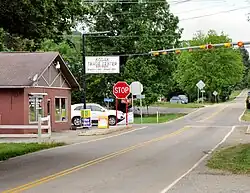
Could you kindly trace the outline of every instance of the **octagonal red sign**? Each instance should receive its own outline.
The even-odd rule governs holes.
[[[123,99],[127,98],[130,93],[130,87],[127,83],[123,81],[120,81],[116,83],[113,87],[113,92],[114,96],[118,99]]]

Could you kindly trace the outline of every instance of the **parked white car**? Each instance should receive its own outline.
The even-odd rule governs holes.
[[[116,125],[116,111],[114,110],[109,110],[105,108],[98,104],[94,103],[87,103],[86,106],[87,109],[91,109],[91,117],[92,123],[98,123],[98,117],[103,115],[107,115],[109,119],[109,125],[112,126]],[[71,116],[72,124],[75,126],[80,126],[81,124],[81,110],[85,109],[84,108],[84,106],[81,102],[81,104],[77,104],[71,105]],[[117,114],[118,122],[123,121],[121,120],[125,119],[125,115],[122,111],[118,111]]]

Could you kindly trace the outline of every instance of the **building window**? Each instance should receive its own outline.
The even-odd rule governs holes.
[[[55,121],[58,122],[65,122],[69,121],[67,119],[67,99],[65,98],[55,98]]]
[[[44,113],[43,104],[43,96],[29,96],[29,121],[30,123],[34,123],[38,122],[38,115],[41,115],[43,118]]]

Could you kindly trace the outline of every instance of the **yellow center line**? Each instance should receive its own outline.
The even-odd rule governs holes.
[[[129,147],[118,151],[93,160],[87,162],[68,169],[62,171],[45,177],[31,182],[17,187],[9,190],[4,191],[1,193],[14,193],[23,191],[34,187],[47,182],[51,181],[55,179],[72,173],[77,171],[88,167],[102,162],[118,156],[145,146],[152,143],[161,141],[168,138],[175,136],[191,128],[189,127],[185,127],[169,134],[143,142]]]

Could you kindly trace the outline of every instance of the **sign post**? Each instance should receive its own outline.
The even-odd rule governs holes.
[[[215,101],[218,102],[217,99],[218,92],[216,91],[214,91],[213,94],[215,98]]]
[[[133,112],[134,114],[134,110],[133,97],[135,95],[141,95],[141,94],[143,91],[143,85],[138,81],[134,81],[136,82],[132,82],[130,86],[130,88],[132,96],[132,106]],[[141,96],[140,99],[140,108],[141,120],[141,124],[142,122],[142,100],[141,102],[142,98]]]
[[[199,91],[201,90],[205,87],[205,83],[201,80],[195,85],[198,87],[198,91],[197,102],[199,102],[199,94],[200,96]]]
[[[125,82],[124,81],[120,81],[116,83],[113,87],[113,93],[116,98],[116,126],[118,121],[117,118],[118,103],[118,99],[127,99],[127,98],[130,93],[130,89],[129,85]],[[127,111],[128,106],[126,103],[126,119],[128,119],[128,109]],[[128,124],[128,120],[126,120],[126,124]]]
[[[201,90],[202,96],[202,105],[204,101],[203,99],[203,95],[205,92],[205,90]]]

